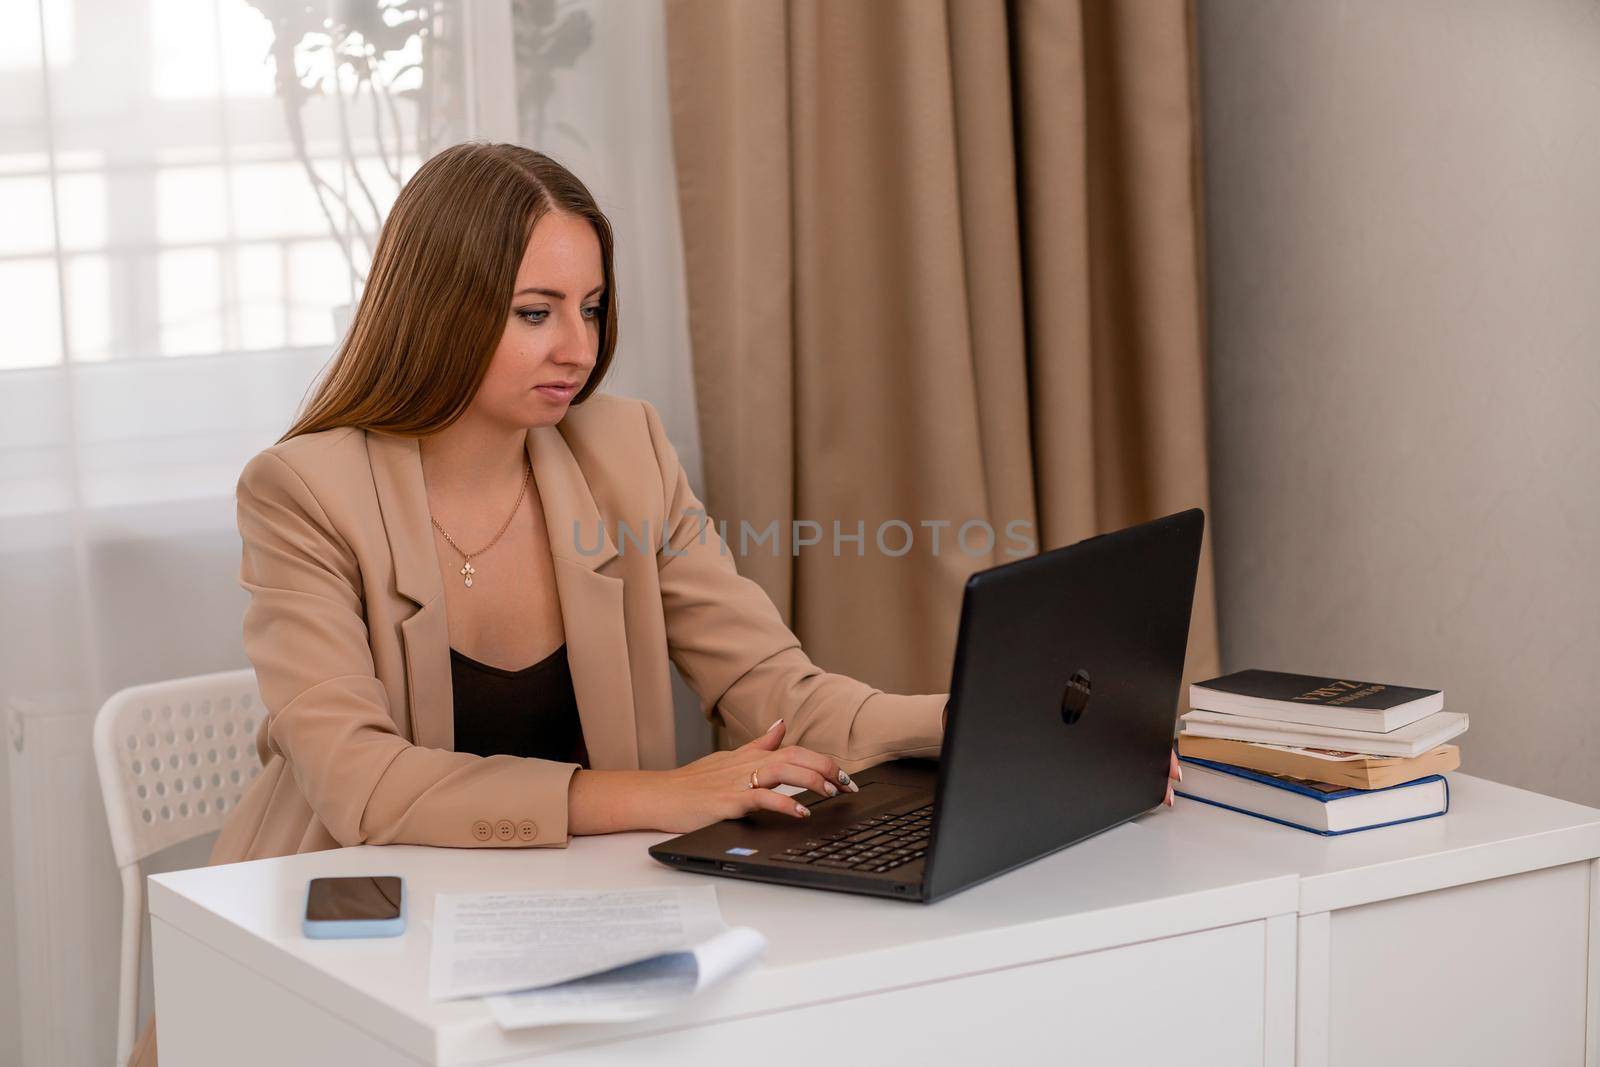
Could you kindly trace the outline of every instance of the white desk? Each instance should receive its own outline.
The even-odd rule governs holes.
[[[676,885],[701,877],[661,867],[644,853],[659,833],[575,839],[566,850],[441,850],[400,846],[346,849],[154,876],[149,880],[162,1066],[280,1064],[816,1064],[819,1060],[930,1064],[986,1062],[1249,1064],[1595,1064],[1600,1008],[1600,811],[1456,774],[1446,818],[1327,840],[1186,800],[933,906],[715,879],[725,919],[761,929],[771,942],[765,960],[674,1016],[628,1024],[499,1031],[480,1002],[433,1003],[425,993],[433,893],[508,888]],[[403,873],[411,896],[409,933],[391,941],[317,942],[298,933],[305,880],[318,874]]]

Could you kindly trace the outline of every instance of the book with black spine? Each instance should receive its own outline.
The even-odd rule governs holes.
[[[1194,709],[1314,726],[1387,733],[1444,710],[1443,690],[1251,669],[1192,684],[1190,688],[1190,706]]]

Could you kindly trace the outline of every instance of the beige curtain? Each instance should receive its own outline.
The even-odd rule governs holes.
[[[737,565],[767,589],[818,664],[896,692],[946,690],[963,580],[973,570],[1010,559],[1007,523],[1026,522],[1043,549],[1208,501],[1192,13],[1187,2],[1054,0],[666,0],[671,98],[708,511],[727,526],[737,552],[739,523],[817,521],[823,541],[795,553],[748,541]],[[1217,649],[1208,537],[1185,678],[1214,673]],[[896,518],[913,528],[912,550],[898,557],[881,552],[874,533]],[[991,552],[978,525],[957,545],[957,529],[977,518],[998,534]],[[905,531],[886,526],[886,548],[899,551]],[[866,541],[833,540],[833,522]]]

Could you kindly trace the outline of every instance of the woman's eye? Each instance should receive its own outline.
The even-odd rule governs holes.
[[[536,325],[542,323],[549,313],[547,309],[526,309],[517,311],[518,315],[531,324]],[[593,320],[598,318],[601,310],[599,306],[590,306],[583,309],[586,318]]]

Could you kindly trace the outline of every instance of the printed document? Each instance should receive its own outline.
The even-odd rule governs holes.
[[[435,907],[429,994],[438,1000],[535,990],[594,976],[665,956],[669,959],[579,989],[563,990],[559,1003],[593,1013],[596,1003],[637,1002],[675,992],[688,996],[759,955],[765,943],[760,934],[746,929],[739,937],[718,939],[729,932],[720,914],[713,885],[686,887],[614,890],[549,890],[437,895]],[[559,1000],[545,997],[538,1011],[547,1013]]]
[[[621,1021],[644,1018],[668,1012],[757,958],[765,948],[765,937],[749,927],[731,928],[689,951],[664,954],[594,975],[527,991],[491,997],[488,1004],[501,1028],[511,1029],[559,1023]]]

